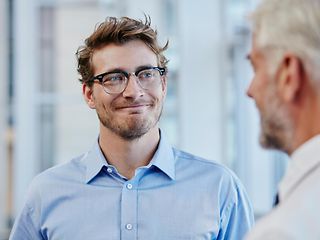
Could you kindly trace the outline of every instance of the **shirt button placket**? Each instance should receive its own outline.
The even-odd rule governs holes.
[[[134,183],[130,182],[127,182],[123,187],[122,191],[121,202],[121,239],[123,240],[132,239],[136,239],[137,237],[137,225],[136,221],[137,217],[137,191]]]

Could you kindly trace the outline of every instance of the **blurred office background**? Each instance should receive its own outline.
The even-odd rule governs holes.
[[[244,16],[256,5],[258,0],[78,0],[0,0],[0,240],[7,239],[13,220],[23,203],[26,190],[32,178],[38,173],[52,166],[69,160],[87,150],[94,142],[98,133],[98,123],[94,112],[88,108],[82,98],[80,85],[76,71],[76,59],[74,54],[83,41],[106,16],[126,16],[143,18],[143,13],[149,14],[160,35],[161,42],[170,41],[170,47],[167,53],[169,60],[169,90],[161,123],[162,127],[175,146],[203,157],[223,163],[235,171],[244,184],[252,200],[257,218],[270,210],[277,184],[285,169],[286,157],[278,152],[261,150],[258,143],[259,127],[259,118],[253,102],[245,96],[245,92],[253,73],[246,58],[250,45],[250,28]]]

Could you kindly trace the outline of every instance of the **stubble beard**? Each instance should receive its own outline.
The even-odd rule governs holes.
[[[132,141],[140,138],[150,131],[153,128],[157,125],[161,116],[163,108],[163,103],[159,103],[159,105],[152,105],[153,110],[149,111],[148,115],[140,116],[128,116],[123,119],[119,119],[119,116],[115,116],[113,111],[107,111],[102,107],[97,108],[97,114],[100,121],[103,126],[123,139],[127,141]]]

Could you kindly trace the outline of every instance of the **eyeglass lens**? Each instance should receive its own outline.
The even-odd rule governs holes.
[[[118,73],[110,73],[105,75],[102,80],[102,84],[106,91],[106,92],[111,93],[121,93],[127,87],[128,81],[129,80],[125,73],[121,72],[116,72]],[[154,87],[160,82],[161,76],[159,70],[155,69],[146,69],[139,72],[138,71],[137,77],[136,75],[139,84],[143,89],[147,90]],[[135,74],[131,74],[130,73],[129,78],[130,76]]]

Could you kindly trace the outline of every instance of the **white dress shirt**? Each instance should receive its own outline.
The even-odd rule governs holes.
[[[297,239],[302,240],[307,240],[320,239],[320,135],[317,135],[303,144],[293,153],[286,173],[279,186],[279,204],[265,217],[261,219],[247,236],[246,240],[293,240]]]

